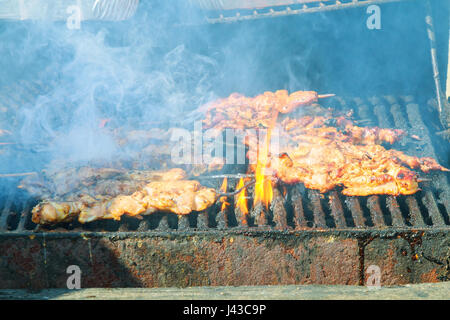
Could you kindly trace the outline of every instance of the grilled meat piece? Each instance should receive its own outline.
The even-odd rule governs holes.
[[[99,200],[86,196],[81,199],[72,201],[46,201],[39,204],[33,209],[32,221],[39,224],[52,224],[70,221],[78,217],[79,222],[84,223],[101,219],[111,219],[120,220],[122,215],[134,216],[147,215],[159,211],[163,211],[172,212],[178,214],[187,214],[193,211],[200,211],[205,209],[215,203],[217,195],[214,189],[208,188],[201,186],[199,182],[191,180],[181,180],[185,178],[184,170],[179,169],[173,169],[164,173],[159,176],[159,181],[148,182],[139,190],[130,195],[120,195],[113,197],[105,197]]]
[[[32,221],[37,224],[54,224],[64,222],[69,222],[74,220],[86,206],[86,203],[81,201],[73,202],[64,202],[50,201],[48,202],[42,202],[35,206],[32,211]]]
[[[343,169],[343,174],[339,179],[340,183],[344,185],[343,194],[351,196],[365,196],[377,194],[401,195],[408,195],[413,194],[419,190],[418,186],[417,175],[416,173],[391,161],[388,160],[383,163],[371,163],[349,164]],[[377,168],[373,166],[378,165]]]
[[[181,169],[176,168],[169,170],[138,170],[128,171],[110,168],[102,168],[80,167],[49,171],[44,170],[40,175],[33,175],[22,180],[19,188],[29,191],[31,195],[43,198],[54,199],[58,199],[70,197],[72,198],[84,194],[110,196],[115,196],[121,194],[130,194],[142,187],[149,181],[156,180],[174,180],[186,177],[186,173]]]
[[[308,188],[326,192],[340,185],[344,186],[343,195],[364,196],[374,194],[407,195],[419,191],[417,174],[402,165],[407,165],[411,168],[419,168],[425,171],[433,170],[450,171],[441,166],[433,158],[421,158],[408,156],[398,150],[387,150],[382,146],[374,144],[364,145],[356,145],[349,142],[305,135],[301,135],[301,142],[296,145],[282,148],[280,155],[272,155],[268,164],[266,173],[274,175],[284,182],[290,184],[302,182]],[[257,155],[252,149],[248,154],[249,159],[254,163]],[[254,164],[250,169],[255,170]]]
[[[403,165],[408,165],[412,169],[420,169],[425,172],[432,170],[450,171],[437,163],[434,159],[427,157],[422,158],[409,156],[400,151],[392,149],[388,150],[381,146],[382,142],[391,144],[398,140],[406,133],[402,130],[362,127],[354,125],[352,121],[344,117],[312,116],[307,116],[296,119],[287,118],[281,122],[280,141],[282,145],[279,149],[280,155],[271,155],[265,173],[274,175],[284,182],[291,184],[301,182],[308,188],[326,192],[339,185],[344,187],[343,194],[364,196],[374,194],[408,195],[419,191],[417,174]],[[250,168],[255,172],[258,152],[254,146],[258,145],[257,136],[248,136],[243,142],[249,146],[248,158],[252,164]]]
[[[27,190],[31,195],[35,196],[53,198],[62,196],[69,193],[72,193],[76,190],[83,188],[88,188],[94,185],[98,181],[106,180],[114,178],[123,173],[125,171],[112,168],[102,168],[80,167],[78,168],[70,168],[59,170],[44,170],[41,174],[30,176],[22,180],[19,188]]]
[[[317,117],[306,116],[296,119],[285,118],[281,123],[282,128],[295,140],[304,135],[350,142],[354,144],[376,144],[387,143],[392,144],[400,139],[405,135],[405,131],[397,129],[387,129],[376,127],[361,127],[354,125],[352,121],[342,116],[334,118],[332,117],[317,116]]]
[[[267,127],[270,125],[274,112],[284,113],[288,113],[298,107],[311,104],[317,101],[319,97],[317,93],[313,91],[299,91],[289,94],[287,90],[279,90],[275,92],[267,92],[252,98],[247,97],[237,93],[233,93],[228,98],[216,100],[204,107],[207,108],[205,119],[203,121],[205,128],[215,128],[221,130],[225,128],[231,128],[238,129]]]
[[[148,183],[145,187],[129,196],[123,195],[118,196],[106,202],[101,202],[92,206],[88,209],[81,212],[79,218],[80,223],[90,222],[94,220],[111,218],[117,220],[124,214],[130,216],[147,215],[159,211],[171,212],[182,215],[191,213],[193,211],[202,211],[216,202],[216,193],[214,189],[202,187],[199,182],[190,180],[179,180],[177,181],[157,181]]]

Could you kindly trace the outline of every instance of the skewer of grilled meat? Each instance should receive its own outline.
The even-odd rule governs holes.
[[[320,95],[313,91],[297,91],[289,94],[287,90],[279,90],[275,92],[267,92],[252,98],[236,93],[231,94],[228,98],[217,100],[200,109],[206,108],[206,115],[203,121],[205,128],[215,128],[221,130],[227,128],[241,129],[250,128],[268,127],[273,116],[273,112],[288,113],[301,106],[309,105],[319,100],[317,99],[333,96],[332,94]]]
[[[388,129],[376,127],[361,127],[354,125],[352,121],[347,118],[342,116],[336,117],[329,117],[319,116],[313,117],[309,116],[305,116],[297,119],[286,118],[281,123],[282,128],[295,140],[298,135],[306,135],[349,142],[356,144],[379,144],[384,142],[392,144],[402,138],[405,134],[405,130],[395,129]]]
[[[280,155],[271,157],[266,173],[274,175],[283,182],[290,184],[302,182],[308,188],[326,192],[340,185],[344,186],[343,194],[356,196],[357,195],[364,196],[375,194],[405,195],[414,193],[419,190],[417,173],[403,166],[404,163],[412,168],[419,168],[425,172],[432,170],[450,171],[441,166],[433,158],[421,158],[409,156],[397,150],[387,150],[381,145],[357,145],[347,142],[311,136],[303,135],[301,141],[295,146],[284,147]],[[250,150],[247,157],[254,163],[257,155],[254,150]],[[253,164],[250,169],[255,169]]]
[[[162,176],[160,181],[153,181],[146,184],[142,189],[137,191],[130,195],[119,195],[115,197],[103,199],[99,200],[87,197],[77,201],[44,201],[33,208],[32,213],[32,221],[38,224],[52,224],[70,221],[78,217],[79,222],[84,223],[100,219],[111,219],[120,220],[121,215],[136,216],[147,215],[159,211],[163,211],[172,212],[178,214],[187,214],[193,211],[202,211],[216,202],[217,194],[214,189],[201,186],[199,182],[191,180],[183,180],[186,176],[184,171],[180,169],[172,169]]]

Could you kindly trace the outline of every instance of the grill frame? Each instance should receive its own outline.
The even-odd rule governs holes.
[[[294,4],[286,4],[277,6],[261,8],[256,8],[252,9],[248,8],[238,8],[234,9],[228,8],[221,9],[217,7],[213,10],[208,10],[208,17],[206,17],[206,22],[210,24],[227,23],[232,23],[269,18],[276,18],[301,15],[311,13],[322,13],[339,10],[367,7],[371,5],[378,5],[399,2],[412,1],[410,0],[334,0],[316,1],[312,0]],[[214,16],[211,15],[212,12]]]
[[[270,219],[271,225],[250,226],[240,223],[240,217],[220,215],[218,204],[206,211],[178,217],[172,214],[158,214],[146,217],[141,221],[125,217],[122,222],[102,221],[72,227],[68,230],[60,226],[46,228],[30,226],[30,209],[34,204],[33,200],[24,203],[22,208],[11,200],[11,206],[16,208],[16,214],[12,217],[4,210],[0,216],[0,246],[2,250],[0,261],[0,288],[65,288],[67,276],[65,269],[70,265],[79,265],[83,274],[83,287],[150,287],[218,285],[335,284],[364,285],[368,279],[367,266],[378,265],[382,271],[382,285],[395,285],[411,283],[450,281],[450,225],[443,215],[440,221],[435,215],[448,214],[447,207],[437,202],[448,194],[448,180],[444,173],[437,173],[438,179],[434,179],[425,190],[412,196],[342,197],[336,189],[326,194],[325,199],[317,192],[298,185],[290,187],[285,198],[280,188],[275,190]],[[431,134],[419,113],[434,110],[433,101],[426,104],[407,97],[388,97],[364,99],[342,99],[338,97],[330,104],[346,110],[352,108],[358,112],[357,118],[384,119],[386,125],[402,128],[422,138],[423,150],[416,150],[417,155],[439,157],[431,143],[438,141],[423,133]],[[13,221],[17,228],[8,231],[4,222]],[[422,214],[426,205],[433,208],[433,212]],[[328,205],[329,195],[339,200]],[[386,225],[386,216],[390,216],[391,225]],[[408,124],[418,122],[417,128],[412,128]],[[414,214],[405,217],[405,209]],[[409,143],[405,142],[399,148],[407,148]],[[388,118],[383,110],[390,110]]]

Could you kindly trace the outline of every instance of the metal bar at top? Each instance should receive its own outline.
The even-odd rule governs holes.
[[[354,0],[351,2],[342,3],[341,1],[337,0],[332,4],[326,4],[326,2],[319,2],[319,4],[314,6],[309,6],[305,3],[301,9],[293,9],[288,6],[283,10],[277,10],[271,9],[267,12],[261,12],[257,9],[253,10],[252,14],[243,15],[239,12],[232,16],[225,16],[222,14],[216,18],[206,18],[207,22],[211,24],[222,23],[228,23],[266,18],[271,18],[298,15],[308,13],[322,12],[361,7],[376,4],[391,3],[395,2],[410,1],[412,0]]]
[[[427,30],[427,34],[429,39],[430,45],[430,52],[433,71],[433,76],[435,84],[436,96],[438,107],[439,116],[442,124],[446,129],[450,126],[447,122],[448,105],[444,102],[439,71],[439,67],[437,57],[436,41],[435,32],[432,14],[431,5],[429,1],[430,0],[426,0],[425,6],[426,14],[425,19]]]

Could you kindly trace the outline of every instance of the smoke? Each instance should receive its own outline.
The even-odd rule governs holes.
[[[405,94],[414,94],[419,90],[433,93],[433,86],[426,33],[424,28],[422,7],[416,5],[390,4],[382,7],[382,30],[368,30],[366,26],[367,15],[364,8],[278,19],[266,19],[240,23],[211,25],[204,24],[204,13],[189,6],[186,1],[141,1],[136,15],[131,20],[120,22],[82,22],[80,30],[69,30],[64,22],[44,22],[40,21],[0,22],[0,68],[5,71],[0,76],[0,87],[21,81],[37,82],[46,85],[47,91],[35,93],[35,99],[30,103],[24,103],[13,116],[18,127],[4,128],[14,132],[16,141],[32,152],[32,160],[17,160],[15,165],[26,170],[47,166],[51,160],[60,159],[78,162],[105,161],[132,157],[134,153],[117,142],[117,129],[144,130],[154,127],[166,128],[183,121],[188,113],[214,98],[227,96],[233,92],[254,95],[270,90],[311,90],[342,95]],[[11,118],[0,123],[6,127]]]
[[[180,119],[184,113],[206,102],[213,95],[211,78],[218,75],[215,59],[190,51],[182,41],[173,41],[177,31],[173,24],[179,19],[176,15],[168,17],[174,10],[169,6],[141,4],[141,13],[129,21],[112,23],[83,22],[79,30],[69,30],[63,22],[45,22],[39,21],[12,23],[0,29],[0,37],[5,44],[0,50],[2,54],[1,63],[7,72],[0,78],[3,85],[20,80],[43,83],[50,88],[47,92],[40,93],[32,103],[22,105],[14,116],[20,125],[15,131],[15,138],[17,142],[35,153],[35,160],[33,164],[48,165],[48,161],[65,159],[75,162],[102,161],[129,157],[129,152],[118,145],[114,131],[104,127],[102,123],[115,128],[134,130],[167,125]]]

